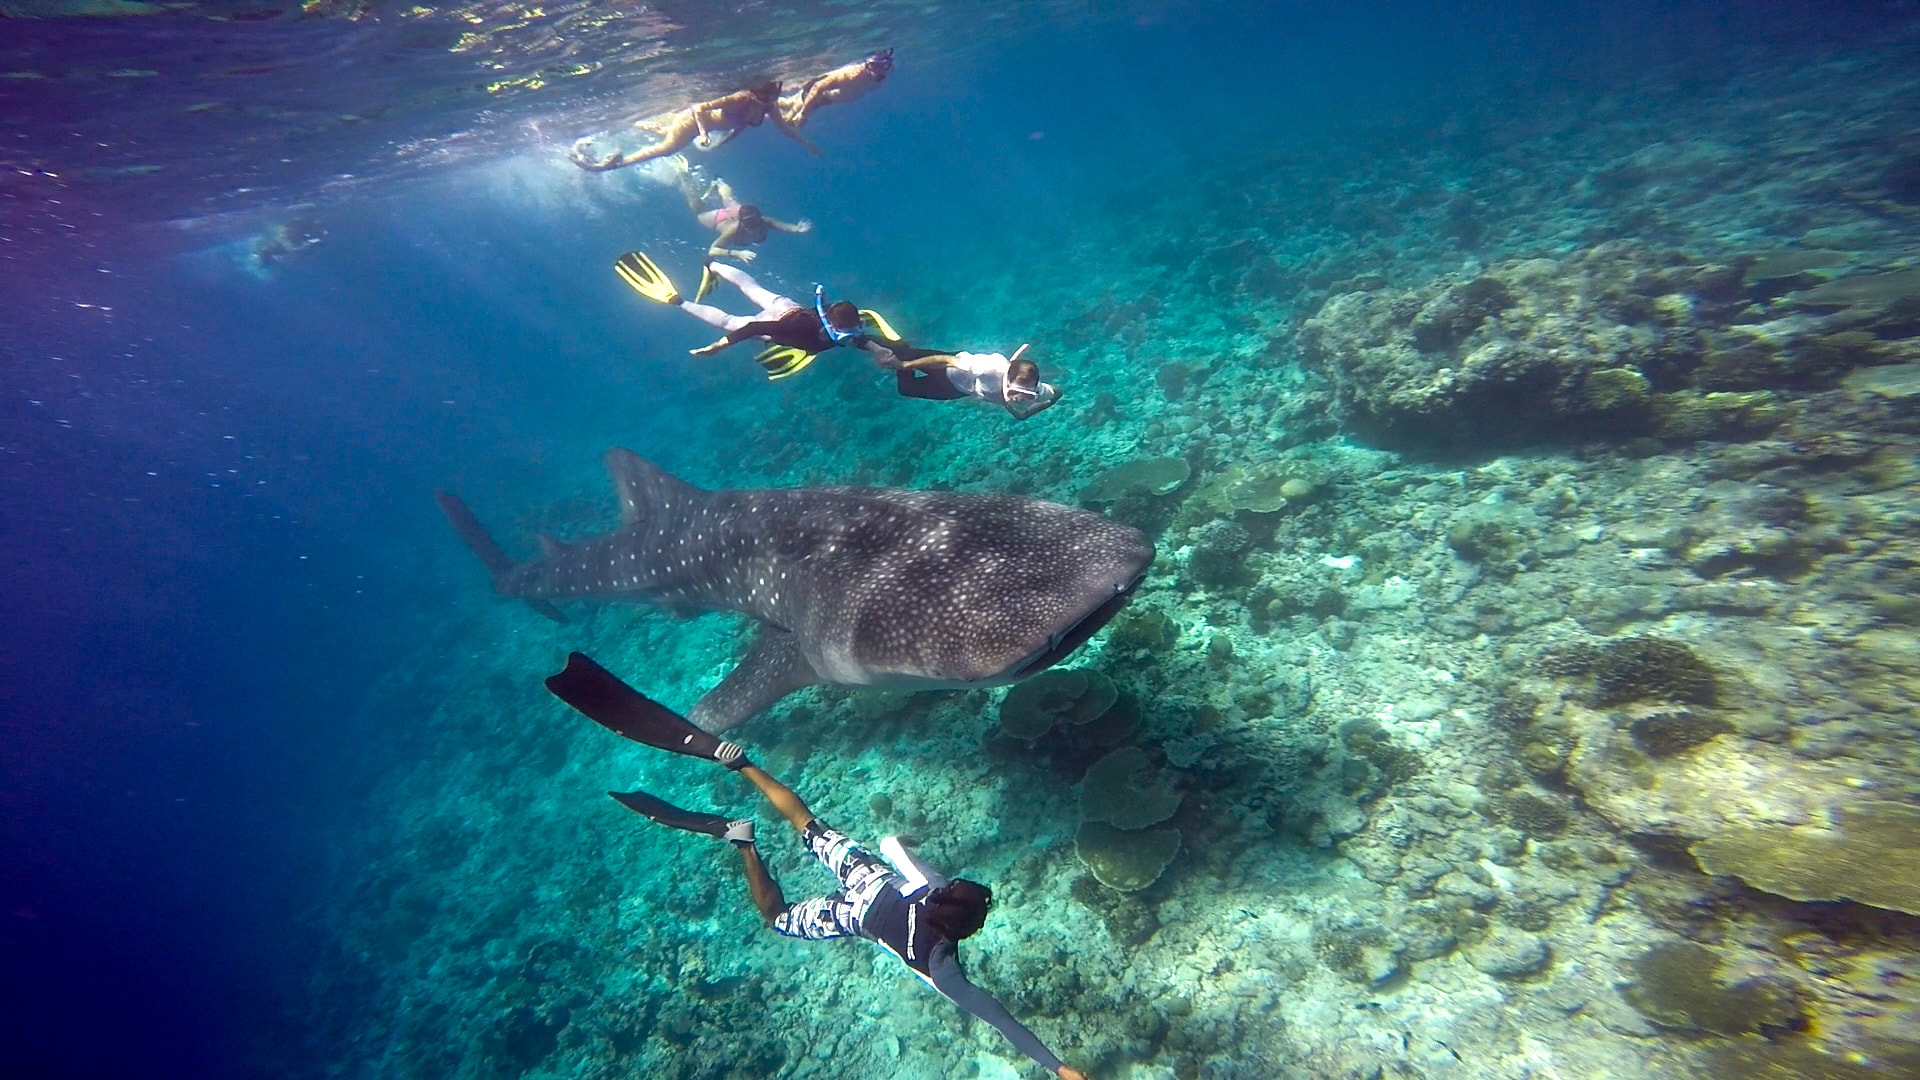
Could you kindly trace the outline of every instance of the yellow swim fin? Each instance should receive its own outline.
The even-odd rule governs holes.
[[[762,366],[770,380],[784,379],[800,372],[812,363],[817,355],[792,346],[775,346],[765,350],[754,358]]]
[[[615,262],[615,270],[627,284],[647,298],[664,304],[677,305],[683,300],[668,278],[648,256],[639,252],[627,252]]]
[[[900,337],[879,313],[868,309],[860,309],[860,315],[874,324],[885,340],[895,342],[901,341]]]
[[[713,288],[715,276],[709,263],[703,263],[700,281],[693,299],[697,302],[701,301]]]

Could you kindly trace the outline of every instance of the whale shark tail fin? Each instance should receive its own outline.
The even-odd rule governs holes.
[[[697,727],[665,706],[641,694],[585,654],[572,651],[563,670],[545,679],[545,685],[554,695],[584,715],[628,739],[666,751],[716,761],[736,771],[751,764],[738,744],[722,740]]]
[[[516,568],[516,564],[497,543],[479,521],[458,497],[443,491],[435,491],[435,501],[461,537],[482,562],[498,589],[509,574]],[[537,598],[523,598],[535,611],[559,623],[568,623],[567,617],[551,602]]]

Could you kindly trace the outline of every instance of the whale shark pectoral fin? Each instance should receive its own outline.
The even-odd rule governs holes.
[[[709,732],[724,731],[757,714],[795,690],[821,682],[820,678],[802,653],[793,634],[763,623],[759,628],[752,646],[734,669],[696,704],[688,717],[699,727]]]
[[[607,451],[604,457],[605,466],[614,482],[621,506],[622,526],[633,525],[645,519],[659,507],[678,501],[690,502],[704,493],[627,449],[614,448]]]

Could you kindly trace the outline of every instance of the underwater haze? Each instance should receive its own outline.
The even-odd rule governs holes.
[[[0,524],[6,631],[0,654],[0,1077],[609,1078],[1041,1077],[1043,1068],[866,942],[796,940],[767,930],[724,843],[650,822],[605,796],[639,787],[681,806],[756,820],[766,863],[793,902],[832,891],[833,879],[736,775],[617,739],[542,687],[576,650],[684,714],[747,653],[753,619],[608,598],[563,602],[564,623],[500,594],[434,499],[456,494],[517,562],[631,524],[602,458],[619,446],[700,488],[880,487],[1022,496],[1096,511],[1147,536],[1155,558],[1111,623],[1049,670],[1012,686],[802,688],[725,733],[836,828],[869,845],[897,833],[940,869],[993,887],[992,914],[961,950],[967,974],[1068,1065],[1095,1079],[1920,1077],[1920,51],[1915,4],[719,1],[405,4],[376,0],[0,0]],[[752,343],[697,357],[718,331],[641,295],[613,266],[638,250],[690,294],[715,231],[693,217],[670,158],[596,172],[569,158],[643,145],[640,121],[773,78],[789,87],[891,47],[886,81],[807,119],[804,146],[769,120],[687,160],[696,193],[718,180],[783,223],[738,266],[803,306],[845,296],[917,345],[1033,358],[1059,402],[1025,420],[988,401],[917,398],[853,347],[769,380]],[[1003,627],[1020,590],[986,588],[952,618]],[[991,583],[1052,563],[1058,551],[987,552]],[[724,280],[706,303],[752,311]]]

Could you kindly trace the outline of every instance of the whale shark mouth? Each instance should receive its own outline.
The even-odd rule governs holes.
[[[1049,644],[1015,669],[1015,679],[1024,679],[1047,669],[1065,658],[1106,625],[1127,602],[1145,574],[1144,570],[1139,575],[1079,621],[1049,639]]]

